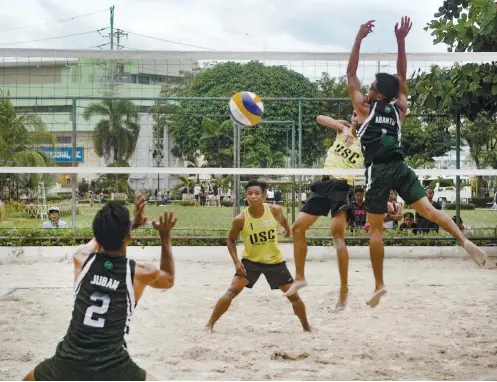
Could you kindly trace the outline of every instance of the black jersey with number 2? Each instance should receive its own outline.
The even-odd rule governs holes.
[[[133,281],[135,269],[135,262],[123,256],[111,256],[100,253],[92,253],[88,258],[75,282],[74,307],[69,328],[64,340],[58,345],[56,355],[61,359],[94,368],[101,371],[107,371],[122,364],[124,359],[130,359],[126,349],[126,336],[129,332],[129,325],[132,313],[136,305],[133,286]]]

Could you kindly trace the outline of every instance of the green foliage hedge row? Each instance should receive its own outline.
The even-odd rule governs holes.
[[[461,203],[460,205],[460,209],[463,210],[475,210],[475,205],[470,203]],[[456,203],[447,203],[444,207],[444,209],[449,210],[456,210]]]
[[[85,243],[91,239],[92,233],[91,228],[81,228],[76,230],[76,234],[73,238],[71,229],[48,230],[38,229],[0,229],[0,246],[70,246]],[[415,236],[404,231],[400,232],[385,232],[384,239],[385,245],[402,246],[441,246],[454,245],[454,240],[441,239],[442,234],[431,233]],[[210,232],[195,231],[195,236],[192,235],[193,231],[187,231],[186,234],[178,231],[173,238],[173,245],[180,246],[226,246],[226,238],[221,232],[216,236],[210,236]],[[143,229],[134,232],[134,238],[130,246],[160,246],[160,240],[155,230],[151,229]],[[479,245],[497,245],[497,235],[492,230],[473,233],[473,240]],[[368,246],[369,238],[365,232],[348,232],[346,237],[348,246]],[[309,245],[320,246],[332,246],[332,240],[327,238],[318,238],[308,237]],[[292,242],[283,239],[280,242]],[[416,237],[416,241],[409,238]]]

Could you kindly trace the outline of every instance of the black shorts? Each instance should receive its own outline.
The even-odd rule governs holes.
[[[124,359],[120,365],[110,370],[100,371],[96,368],[91,366],[86,367],[81,363],[77,363],[67,362],[56,355],[46,359],[36,366],[34,370],[34,377],[36,381],[50,380],[55,381],[104,381],[102,380],[115,381],[121,380],[128,381],[142,381],[146,380],[146,372],[131,360],[131,358]]]
[[[311,184],[311,195],[302,208],[301,212],[316,216],[327,216],[331,210],[332,217],[335,217],[340,211],[347,211],[349,220],[351,217],[351,213],[353,206],[354,197],[353,196],[353,187],[348,184],[345,180],[331,179],[326,180],[320,180]]]
[[[365,197],[366,211],[373,214],[383,214],[387,212],[387,207],[390,190],[395,190],[408,206],[426,196],[426,191],[420,182],[416,174],[405,162],[398,160],[391,161],[393,162],[374,164],[370,165],[366,170],[366,193]]]
[[[246,276],[235,273],[235,276],[244,277],[249,281],[247,288],[252,288],[256,283],[262,273],[265,277],[272,290],[277,289],[285,285],[292,284],[294,280],[286,265],[286,262],[283,262],[275,264],[266,264],[254,262],[247,259],[241,259],[246,271]]]

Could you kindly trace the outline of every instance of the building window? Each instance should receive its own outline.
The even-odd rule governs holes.
[[[60,136],[57,136],[56,139],[58,144],[70,144],[72,143],[72,139],[71,135],[64,135]]]

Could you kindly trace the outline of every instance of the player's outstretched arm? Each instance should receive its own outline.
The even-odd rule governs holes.
[[[269,206],[271,207],[270,208],[272,213],[274,217],[277,221],[283,228],[284,229],[283,236],[286,237],[290,237],[291,235],[291,229],[287,220],[283,213],[283,210],[281,206],[274,204]]]
[[[354,142],[354,136],[350,130],[350,122],[343,120],[336,120],[330,117],[321,115],[317,117],[317,123],[322,125],[336,130],[340,133],[345,134],[346,138],[345,142],[348,147]]]
[[[243,228],[245,222],[245,218],[243,213],[241,213],[233,220],[231,228],[226,241],[228,250],[230,255],[232,259],[237,273],[239,273],[242,275],[246,275],[246,272],[242,263],[238,257],[237,253],[236,242],[239,235]]]
[[[354,106],[359,115],[363,117],[367,115],[370,112],[365,104],[360,82],[357,76],[357,71],[359,62],[360,48],[363,39],[373,32],[374,24],[374,20],[371,20],[366,23],[362,24],[357,35],[352,49],[347,68],[348,92]]]
[[[349,131],[350,123],[344,120],[337,120],[328,116],[320,115],[316,118],[317,123],[319,124],[338,131],[339,132],[345,132]]]
[[[165,212],[160,218],[158,222],[154,220],[152,223],[153,227],[158,231],[161,239],[161,254],[160,269],[155,268],[155,275],[151,275],[151,281],[147,284],[152,287],[160,289],[169,289],[174,285],[175,277],[175,268],[172,253],[172,245],[171,232],[175,225],[176,225],[177,219],[173,212]]]
[[[399,81],[400,88],[399,89],[399,93],[397,97],[397,105],[401,111],[404,116],[407,112],[408,91],[407,82],[407,61],[405,45],[405,39],[412,27],[411,19],[407,16],[402,18],[400,25],[400,27],[398,23],[395,26],[395,33],[397,40],[398,49],[397,68],[397,74]]]

